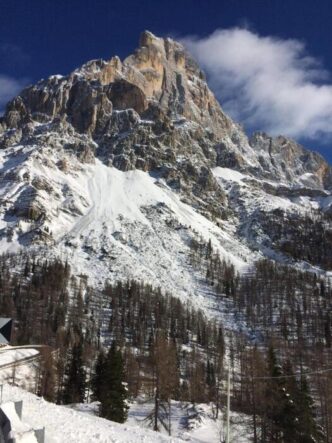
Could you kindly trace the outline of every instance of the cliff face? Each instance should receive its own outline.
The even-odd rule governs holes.
[[[280,253],[280,226],[295,217],[301,222],[313,213],[325,219],[330,212],[331,168],[320,155],[306,150],[292,140],[282,137],[272,138],[263,133],[256,133],[249,139],[240,127],[225,114],[208,87],[203,72],[182,45],[168,38],[159,38],[146,31],[141,36],[138,49],[123,61],[115,56],[108,61],[96,60],[90,61],[67,76],[53,76],[25,89],[7,105],[5,114],[0,121],[0,142],[2,163],[0,180],[1,198],[1,216],[0,238],[4,251],[13,245],[51,244],[55,247],[63,242],[71,249],[73,234],[85,237],[92,232],[86,229],[103,219],[106,227],[108,222],[95,199],[101,202],[112,197],[116,206],[116,197],[108,187],[120,179],[122,196],[129,201],[133,198],[126,186],[130,176],[142,183],[140,171],[161,189],[206,221],[210,228],[198,235],[215,236],[215,241],[225,253],[230,251],[234,259],[254,259],[257,250],[262,254]],[[165,233],[177,226],[176,210],[167,206],[164,196],[160,201],[154,197],[141,202],[145,221],[165,215]],[[142,227],[130,225],[130,234],[123,234],[129,225],[125,221],[104,231],[105,241],[121,251],[129,236],[142,236]],[[115,210],[111,201],[106,213],[111,217],[127,217]],[[197,223],[191,217],[186,221],[182,218],[181,226]],[[276,209],[282,215],[276,220]],[[284,230],[282,235],[294,235]],[[155,234],[162,228],[158,224]],[[144,212],[149,207],[149,216]],[[193,226],[191,235],[196,235]],[[135,267],[135,259],[130,266]]]
[[[284,137],[272,138],[262,133],[254,134],[249,141],[238,125],[225,115],[206,83],[204,74],[195,61],[181,44],[168,38],[158,38],[146,30],[141,36],[138,49],[123,61],[115,56],[108,61],[92,60],[66,77],[53,76],[23,90],[21,94],[9,103],[1,124],[2,131],[1,146],[6,147],[21,140],[34,123],[59,122],[66,124],[79,134],[86,134],[103,149],[113,164],[120,169],[138,168],[150,170],[157,166],[147,154],[146,162],[133,160],[132,140],[130,152],[114,149],[119,134],[135,128],[137,142],[150,138],[151,131],[156,135],[167,134],[172,154],[177,155],[176,138],[183,144],[178,128],[189,125],[188,135],[196,141],[203,140],[203,156],[211,161],[211,165],[228,166],[247,170],[251,173],[289,182],[306,173],[314,174],[313,180],[319,187],[329,187],[331,183],[331,169],[319,155],[305,150],[299,145]]]
[[[132,109],[142,116],[155,116],[173,119],[182,116],[220,134],[228,130],[232,122],[225,115],[204,80],[204,75],[182,45],[170,39],[159,38],[146,31],[141,35],[139,48],[122,62],[117,56],[108,61],[96,60],[89,62],[66,77],[55,76],[50,78],[24,90],[21,96],[9,103],[5,118],[6,127],[13,128],[32,119],[41,120],[58,116],[66,116],[77,131],[95,134],[100,119],[108,116],[114,110]]]

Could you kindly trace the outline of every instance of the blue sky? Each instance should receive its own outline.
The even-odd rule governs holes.
[[[88,1],[80,0],[0,0],[0,107],[24,85],[53,74],[66,74],[89,59],[98,58],[107,59],[116,54],[125,58],[137,45],[139,33],[146,28],[158,35],[187,38],[187,42],[207,72],[210,83],[225,109],[243,123],[249,132],[256,129],[266,129],[273,133],[283,132],[304,143],[308,147],[320,151],[332,162],[332,136],[329,108],[332,116],[332,49],[331,40],[332,6],[329,0],[177,0],[121,1],[101,0]],[[237,60],[234,56],[240,40],[243,53]]]

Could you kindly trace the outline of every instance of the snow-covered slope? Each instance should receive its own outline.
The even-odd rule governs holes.
[[[0,247],[3,252],[27,248],[44,257],[57,257],[68,261],[76,275],[87,276],[90,284],[99,285],[105,282],[133,278],[150,282],[181,297],[189,297],[203,307],[212,307],[212,298],[190,265],[189,258],[191,239],[211,240],[213,247],[240,272],[246,272],[254,261],[265,256],[285,261],[278,235],[294,241],[294,231],[282,229],[293,219],[299,224],[308,217],[314,227],[318,216],[322,216],[324,225],[330,230],[332,170],[322,157],[283,137],[272,138],[262,133],[255,134],[249,139],[240,127],[225,115],[207,85],[202,72],[183,46],[170,39],[161,39],[146,31],[141,37],[139,49],[122,62],[115,56],[110,61],[93,60],[67,76],[53,76],[25,89],[21,94],[9,103],[0,125]],[[287,260],[293,263],[300,261],[289,246]]]
[[[212,404],[199,404],[193,405],[189,403],[176,401],[171,401],[171,432],[174,437],[186,442],[197,443],[208,443],[224,441],[225,437],[225,410],[221,411],[217,420],[213,415]],[[250,417],[244,414],[232,412],[231,417],[231,422],[230,441],[233,443],[248,443],[252,437],[249,425]],[[129,415],[127,423],[131,425],[147,428],[150,424],[146,419],[153,409],[153,402],[140,399],[130,405]],[[161,432],[166,433],[166,429],[161,429]]]
[[[9,385],[4,385],[3,396],[3,402],[23,401],[23,422],[32,427],[38,429],[44,427],[46,428],[46,443],[89,443],[93,442],[108,443],[148,443],[177,442],[177,440],[155,432],[135,426],[122,425],[94,416],[84,413],[76,411],[70,408],[49,403],[38,397],[19,388],[13,387]]]
[[[180,195],[174,192],[161,176],[139,170],[123,171],[107,166],[97,159],[92,164],[83,164],[62,149],[58,151],[18,145],[14,148],[1,152],[1,177],[16,177],[11,181],[7,180],[0,190],[2,197],[2,236],[0,244],[3,252],[17,250],[21,247],[27,247],[44,255],[46,242],[46,256],[68,260],[75,274],[88,276],[90,284],[102,284],[107,280],[113,281],[131,278],[147,281],[181,297],[197,296],[196,305],[207,306],[211,301],[199,287],[198,278],[189,264],[190,242],[192,238],[210,241],[221,256],[233,263],[239,271],[248,267],[253,253],[235,237],[233,227],[228,223],[218,226],[187,203],[183,202]],[[24,204],[25,193],[29,185],[23,177],[28,175],[30,182],[39,182],[40,188],[33,204],[37,209],[42,208],[43,213],[40,220],[33,220],[13,214],[8,218],[7,213]],[[66,163],[65,171],[59,165],[60,161]]]
[[[172,401],[172,437],[167,436],[166,432],[155,432],[147,428],[147,422],[143,420],[149,413],[152,407],[151,403],[137,403],[131,404],[128,421],[124,424],[120,424],[106,420],[95,415],[96,409],[96,404],[84,404],[68,406],[61,406],[50,403],[41,398],[22,389],[5,384],[3,391],[3,403],[23,400],[23,410],[22,423],[17,423],[17,429],[39,429],[45,427],[45,443],[100,443],[164,443],[168,442],[177,443],[183,442],[202,443],[208,443],[220,441],[225,434],[224,422],[221,414],[218,420],[212,418],[211,406],[203,404],[194,406]],[[248,428],[248,416],[233,412],[231,418],[231,442],[246,443],[250,441],[250,432]],[[21,441],[36,441],[34,440],[17,440]],[[9,409],[12,405],[7,403]]]

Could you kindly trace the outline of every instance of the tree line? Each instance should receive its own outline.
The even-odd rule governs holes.
[[[309,272],[265,259],[260,260],[253,264],[250,271],[240,276],[236,272],[233,265],[222,259],[209,242],[202,239],[192,241],[190,262],[199,270],[216,297],[220,299],[221,305],[225,306],[225,299],[237,318],[246,324],[247,330],[254,333],[242,332],[230,335],[228,342],[230,361],[235,376],[235,369],[240,367],[241,379],[233,386],[233,402],[239,409],[254,412],[256,417],[254,426],[256,430],[263,411],[259,411],[258,404],[265,408],[270,400],[263,395],[256,394],[256,407],[252,401],[254,386],[241,378],[250,379],[253,370],[260,372],[260,376],[271,375],[268,369],[269,349],[273,347],[281,367],[288,362],[295,373],[318,372],[318,374],[310,377],[305,383],[306,389],[311,392],[314,404],[311,411],[319,428],[323,430],[314,441],[332,441],[332,392],[331,388],[332,371],[319,375],[321,369],[332,368],[331,338],[332,318],[332,290],[330,281],[325,275],[313,272]],[[298,440],[282,438],[262,437],[264,440],[256,439],[254,441],[306,441],[303,436]],[[277,399],[276,404],[282,404]]]
[[[14,344],[40,343],[50,345],[57,353],[43,353],[36,383],[36,392],[51,401],[63,404],[94,400],[99,400],[100,415],[113,420],[124,421],[128,410],[127,400],[144,392],[153,402],[153,409],[147,420],[155,430],[165,429],[171,434],[170,405],[171,399],[195,403],[210,402],[216,418],[225,404],[225,350],[227,341],[229,363],[233,374],[232,397],[233,407],[252,416],[253,442],[307,442],[315,441],[330,442],[332,437],[332,374],[305,377],[305,373],[332,366],[331,349],[331,286],[324,277],[265,260],[257,262],[249,273],[239,276],[232,265],[223,259],[213,250],[211,242],[197,241],[191,243],[190,264],[201,273],[217,300],[226,301],[256,335],[249,337],[246,333],[225,331],[220,323],[207,318],[201,311],[171,295],[142,282],[124,281],[106,285],[102,290],[89,287],[85,276],[73,277],[69,265],[56,260],[50,262],[23,254],[0,256],[0,307],[2,315],[15,317]],[[294,376],[287,379],[256,382],[256,377],[273,377],[277,374]]]

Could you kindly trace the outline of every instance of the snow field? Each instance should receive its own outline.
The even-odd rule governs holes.
[[[19,388],[6,385],[4,387],[4,401],[16,401],[23,400],[23,422],[34,428],[46,427],[46,443],[112,443],[164,443],[169,442],[176,443],[180,440],[147,430],[136,426],[122,425],[88,414],[80,412],[70,408],[49,403],[42,399]]]

